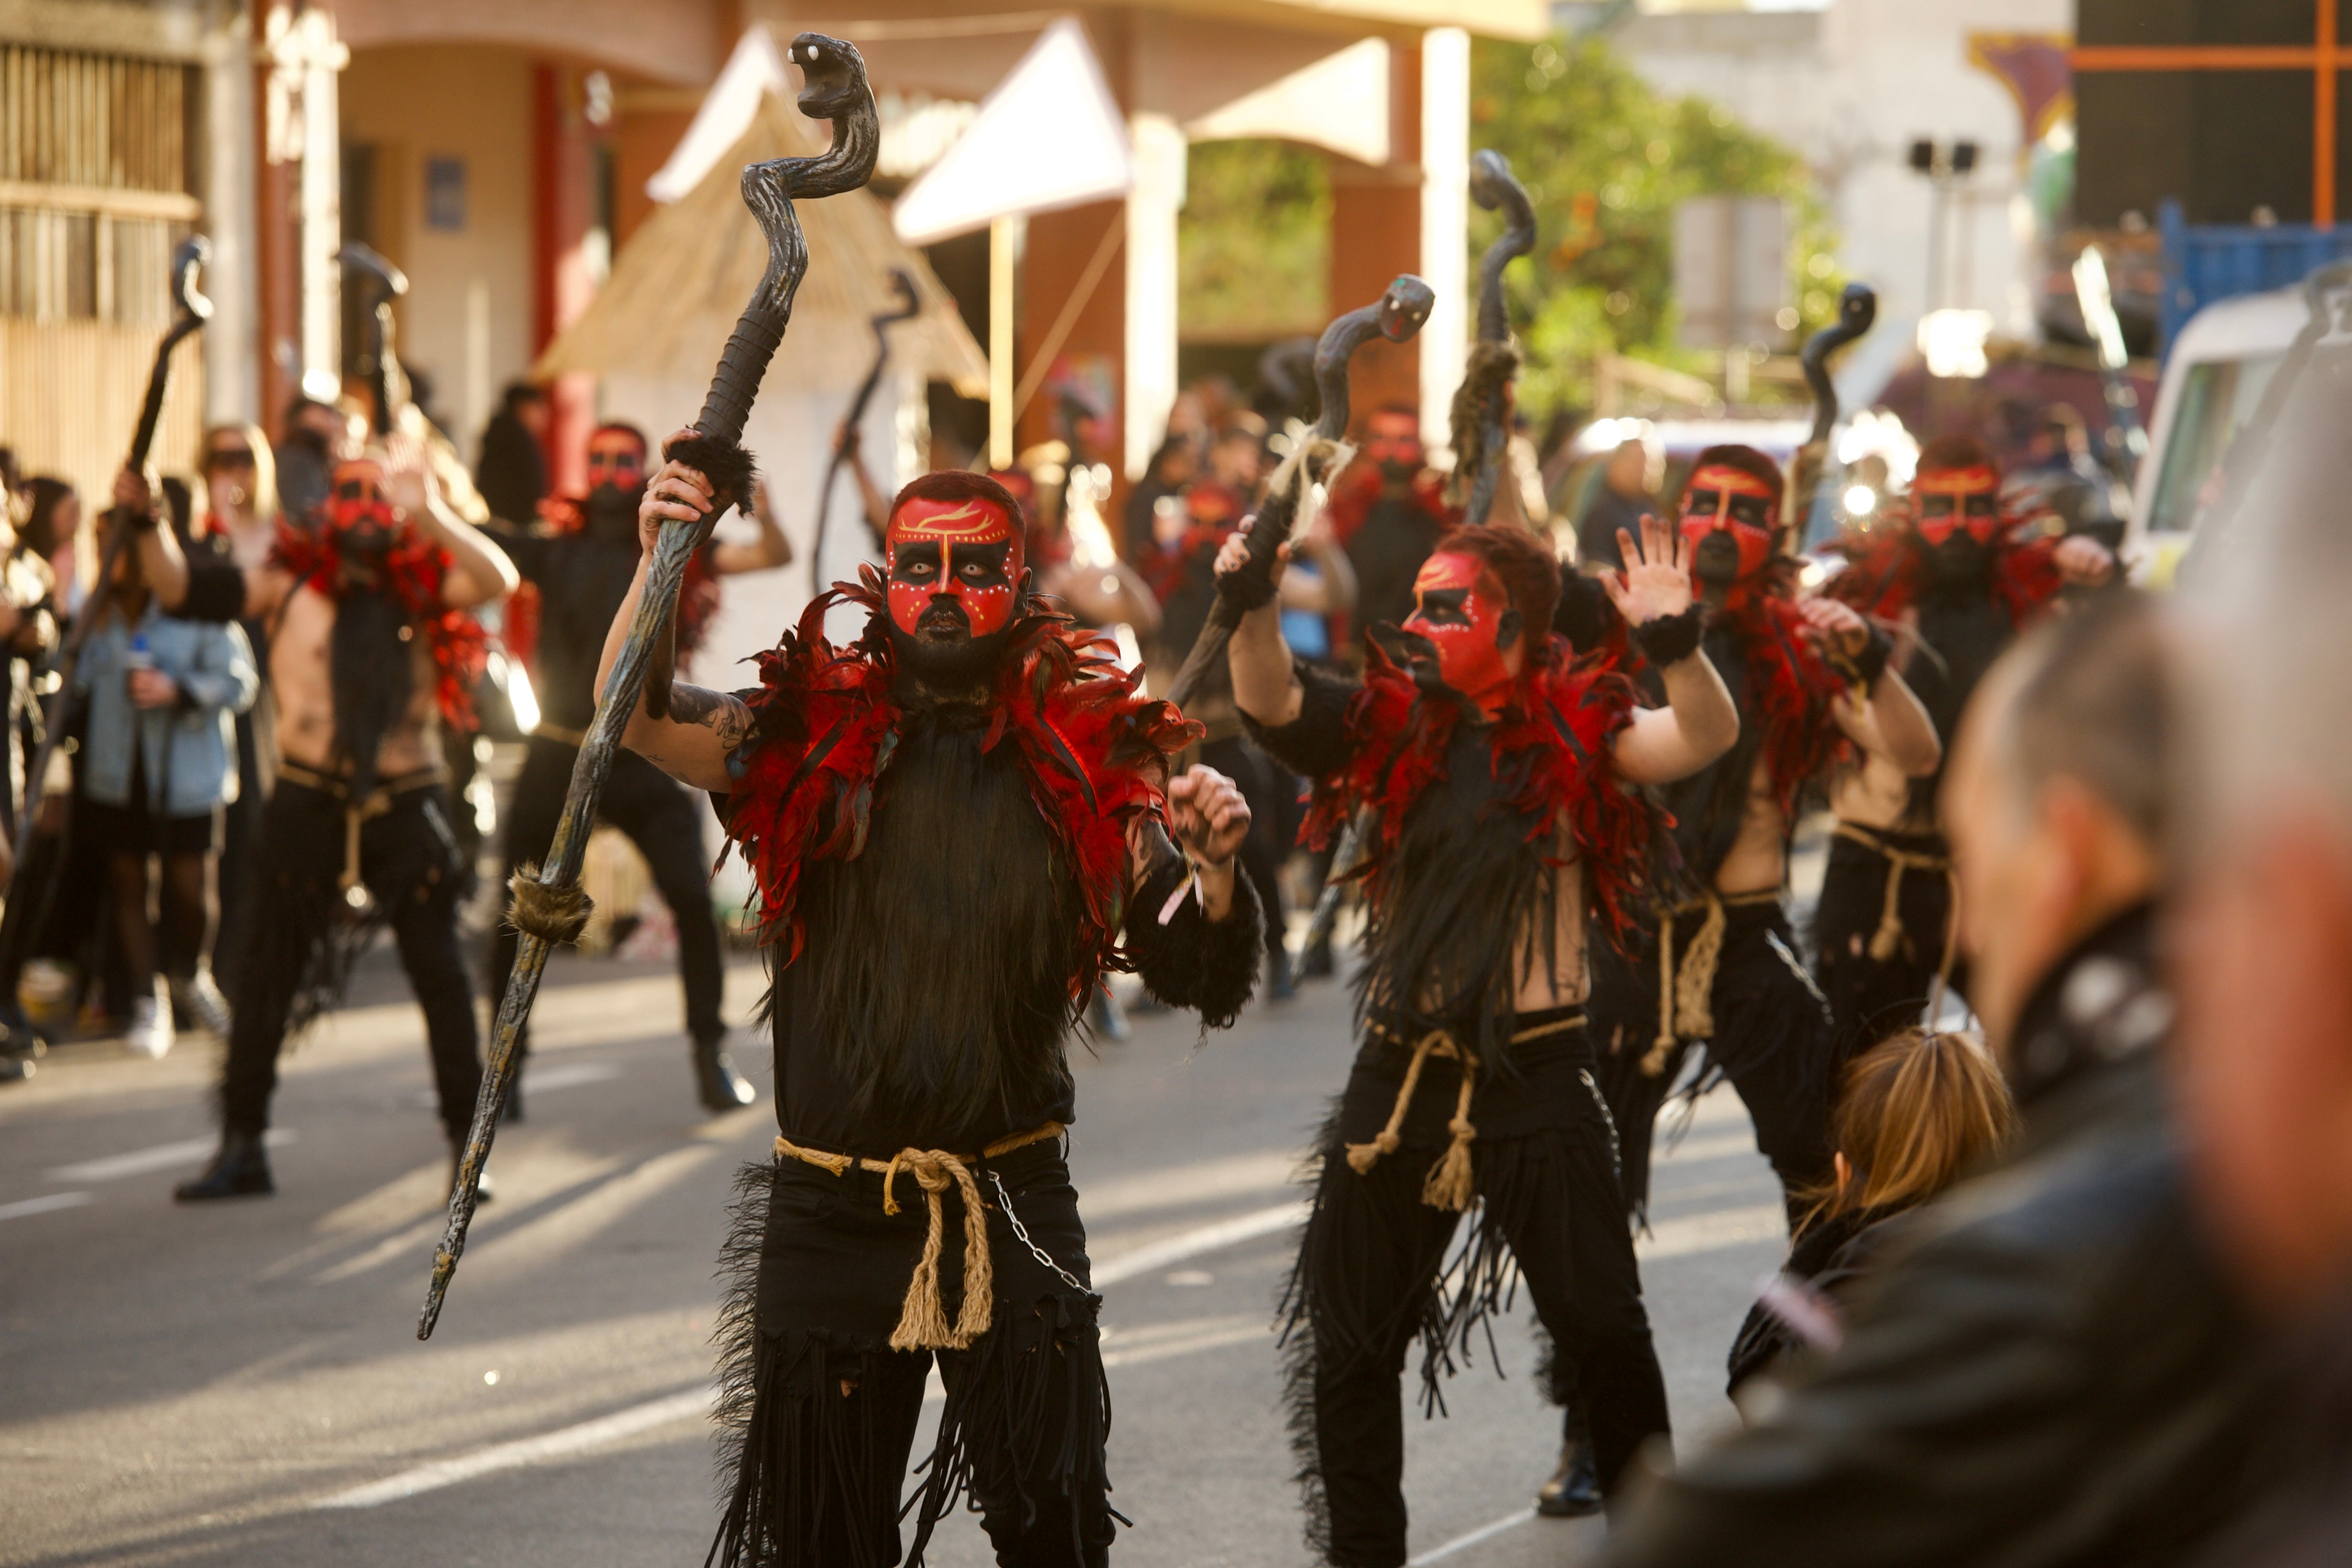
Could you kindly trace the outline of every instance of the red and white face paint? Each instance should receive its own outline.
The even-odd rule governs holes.
[[[1481,560],[1469,554],[1440,552],[1426,559],[1414,581],[1415,608],[1402,627],[1433,646],[1439,680],[1491,715],[1502,709],[1516,672],[1510,658],[1520,647],[1516,626],[1507,631],[1505,618],[1512,609],[1501,584]]]
[[[1003,628],[1011,618],[1023,566],[1023,531],[998,505],[977,498],[945,500],[915,497],[903,503],[892,516],[886,535],[888,571],[887,597],[893,621],[905,634],[916,636],[926,616],[944,603],[960,606],[972,637],[984,637]]]

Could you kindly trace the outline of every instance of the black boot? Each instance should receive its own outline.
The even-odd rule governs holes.
[[[225,1130],[219,1149],[207,1169],[198,1177],[178,1184],[173,1194],[178,1202],[196,1202],[240,1196],[273,1194],[275,1188],[260,1134]]]
[[[715,1114],[750,1106],[758,1101],[757,1089],[737,1071],[729,1056],[722,1048],[723,1036],[694,1043],[693,1060],[698,1093],[703,1108]]]
[[[1591,1442],[1582,1422],[1573,1420],[1555,1475],[1539,1489],[1535,1509],[1541,1516],[1560,1518],[1587,1516],[1600,1510],[1602,1501]]]

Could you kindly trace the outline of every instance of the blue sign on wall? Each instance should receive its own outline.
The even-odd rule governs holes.
[[[427,226],[436,230],[456,231],[466,227],[466,163],[461,157],[437,156],[425,160],[425,220]]]

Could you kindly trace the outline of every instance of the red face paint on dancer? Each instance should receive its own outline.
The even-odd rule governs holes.
[[[1415,610],[1402,626],[1434,647],[1438,679],[1490,714],[1500,710],[1516,673],[1508,656],[1517,647],[1517,626],[1505,626],[1511,607],[1502,584],[1477,557],[1442,551],[1428,557],[1414,580]]]
[[[893,515],[887,532],[889,609],[895,625],[910,637],[942,601],[959,606],[973,637],[985,637],[1005,626],[1012,616],[1024,555],[1021,529],[997,505],[977,498],[938,500],[919,497],[908,500]]]
[[[1722,586],[1754,576],[1771,558],[1779,522],[1779,494],[1757,475],[1729,465],[1707,464],[1694,472],[1684,492],[1680,527],[1691,549],[1694,573],[1703,586]],[[1737,547],[1736,570],[1727,557],[1716,571],[1701,571],[1703,550],[1706,557],[1722,558],[1722,546],[1707,547],[1709,535],[1727,534]]]
[[[326,527],[343,550],[363,554],[377,553],[388,547],[399,530],[401,513],[389,498],[381,464],[372,458],[352,458],[339,463],[333,470],[325,511]]]
[[[2000,474],[1988,465],[1974,465],[1959,468],[1922,471],[1916,476],[1911,489],[1916,531],[1930,546],[1940,545],[1961,530],[1981,545],[1990,543],[2000,525]]]

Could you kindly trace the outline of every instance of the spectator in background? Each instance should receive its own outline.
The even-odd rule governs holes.
[[[206,550],[247,572],[257,572],[268,561],[279,524],[273,455],[257,426],[223,424],[205,433],[201,460],[207,523],[204,539],[188,544],[192,556]],[[215,971],[233,988],[247,928],[252,867],[249,847],[257,839],[261,813],[274,781],[275,746],[273,708],[265,693],[235,716],[237,787],[225,801],[221,849],[215,877],[219,911],[213,951]],[[256,668],[267,668],[269,628],[256,617],[240,622]]]
[[[317,508],[327,498],[330,470],[352,445],[352,419],[337,408],[305,395],[298,395],[289,404],[274,457],[278,499],[286,515],[307,529]]]
[[[26,479],[16,455],[12,447],[0,446],[0,519],[12,530],[22,524],[30,502]]]
[[[1201,469],[1200,448],[1192,439],[1171,431],[1150,458],[1145,475],[1129,491],[1123,510],[1123,548],[1128,560],[1141,562],[1148,559],[1155,543],[1155,509],[1162,499],[1179,498]]]
[[[2198,574],[2184,580],[2194,657],[2183,659],[2192,700],[2189,819],[2180,836],[2189,894],[2175,946],[2186,1004],[2177,1088],[2188,1125],[2200,1197],[2294,1392],[2280,1412],[2281,1463],[2252,1523],[2209,1559],[2218,1568],[2331,1568],[2352,1560],[2352,764],[2345,736],[2352,721],[2352,563],[2341,537],[2346,478],[2340,402],[2329,390],[2293,401],[2271,449],[2307,464],[2283,494],[2252,498],[2219,550],[2200,542]]]
[[[1643,433],[1622,440],[1605,462],[1599,483],[1577,526],[1578,569],[1588,574],[1622,569],[1617,537],[1620,529],[1638,539],[1641,519],[1659,511],[1657,493],[1664,473],[1664,454],[1654,438]]]
[[[2113,552],[2121,548],[2128,500],[2112,474],[2093,455],[2088,429],[2079,411],[2061,401],[2042,411],[2027,443],[2027,459],[2012,478],[2062,521],[2064,533],[2089,535]]]
[[[514,382],[505,388],[499,407],[484,427],[474,482],[493,517],[524,526],[535,520],[539,502],[550,493],[543,447],[552,416],[545,389],[527,382]]]
[[[1729,1353],[1728,1393],[1745,1409],[1758,1408],[1767,1396],[1753,1378],[1777,1386],[1816,1354],[1833,1351],[1843,1342],[1845,1319],[1901,1237],[1899,1219],[2004,1150],[2014,1135],[2017,1111],[2007,1084],[1981,1046],[1965,1036],[1912,1028],[1893,1037],[1846,1065],[1833,1118],[1834,1179],[1793,1237],[1788,1263],[1751,1310]]]
[[[2034,629],[1988,674],[1961,728],[1945,796],[1980,1019],[2022,1112],[2020,1142],[2002,1165],[1898,1221],[1883,1273],[1858,1303],[1842,1345],[1760,1421],[1665,1478],[1602,1552],[1611,1568],[1728,1568],[1770,1563],[1832,1568],[2181,1563],[2246,1505],[2270,1415],[2260,1378],[2261,1344],[2194,1224],[2159,1058],[2175,1011],[2156,963],[2159,852],[2168,830],[2164,771],[2173,748],[2165,652],[2151,606],[2120,595]]]
[[[1207,455],[1207,479],[1220,486],[1234,498],[1239,511],[1254,510],[1261,483],[1265,475],[1265,425],[1255,414],[1244,410],[1234,413],[1211,442]]]
[[[1413,611],[1413,579],[1440,535],[1458,520],[1443,500],[1444,476],[1427,465],[1415,410],[1393,404],[1372,412],[1355,460],[1333,480],[1328,509],[1334,537],[1345,550],[1358,582],[1356,621],[1358,637],[1375,624],[1400,625]]]
[[[68,605],[76,590],[83,510],[79,492],[63,479],[42,476],[29,481],[30,504],[26,521],[16,543],[17,552],[37,557],[48,571],[59,608]]]
[[[250,707],[258,688],[258,673],[241,629],[166,617],[142,579],[136,552],[126,550],[117,563],[112,582],[83,612],[95,617],[75,671],[75,686],[86,704],[75,830],[105,853],[115,935],[131,985],[125,1046],[135,1054],[160,1058],[173,1044],[175,1005],[225,1041],[229,1028],[227,1007],[209,972],[207,877],[219,839],[221,806],[237,793],[232,716]],[[148,920],[150,857],[161,860],[160,925]],[[168,981],[169,999],[160,1005],[155,987],[159,970]],[[127,526],[128,514],[118,512],[113,526]]]

